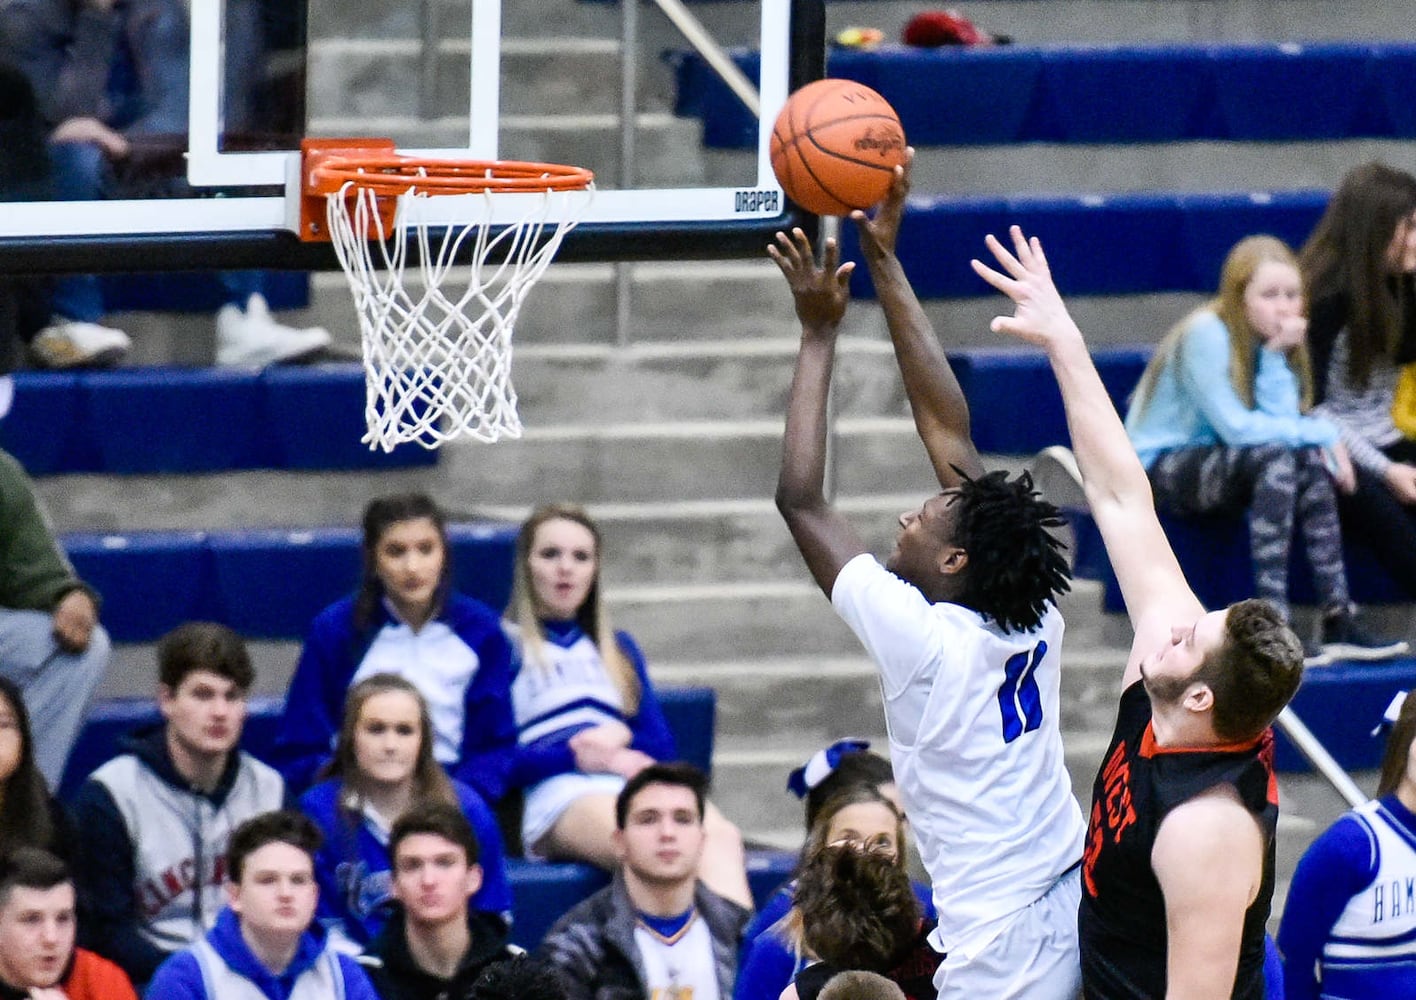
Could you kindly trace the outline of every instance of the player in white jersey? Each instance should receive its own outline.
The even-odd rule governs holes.
[[[1084,823],[1065,768],[1059,728],[1060,647],[1064,627],[1054,599],[1069,588],[1068,567],[1050,530],[1061,525],[1057,510],[1037,497],[1026,474],[1010,480],[1003,472],[986,473],[969,436],[968,405],[893,250],[908,187],[908,164],[872,220],[856,212],[862,246],[888,325],[917,428],[943,491],[902,517],[897,546],[883,566],[870,555],[852,527],[823,498],[826,408],[837,330],[848,300],[849,263],[839,266],[835,240],[827,240],[823,267],[814,263],[810,241],[799,229],[768,249],[792,288],[803,339],[790,395],[777,503],[812,574],[879,666],[895,776],[932,882],[940,923],[930,943],[945,956],[934,982],[942,998],[1071,998],[1080,988],[1076,928]]]

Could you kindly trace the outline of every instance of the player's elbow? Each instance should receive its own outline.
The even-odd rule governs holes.
[[[783,480],[778,486],[775,496],[775,504],[779,513],[789,524],[810,510],[820,498],[819,492],[801,488]]]

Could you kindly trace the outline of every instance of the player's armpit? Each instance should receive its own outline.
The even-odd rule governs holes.
[[[795,506],[778,499],[778,507],[815,581],[827,597],[831,597],[836,579],[845,563],[868,550],[859,535],[845,517],[825,503],[809,506]]]
[[[1208,791],[1174,809],[1161,824],[1152,853],[1152,866],[1165,897],[1168,939],[1166,1000],[1191,1000],[1231,996],[1238,965],[1245,914],[1261,886],[1265,845],[1262,831],[1256,818],[1241,804],[1233,787],[1224,784]]]

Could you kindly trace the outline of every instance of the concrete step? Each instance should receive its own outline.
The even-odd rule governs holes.
[[[409,81],[419,79],[422,44],[415,38],[345,38],[318,40],[309,49],[309,113],[317,118],[347,116],[467,117],[470,101],[470,38],[444,38],[437,47],[435,104],[429,110],[421,107],[418,87],[409,87]],[[620,105],[620,44],[614,39],[567,37],[525,39],[504,37],[501,47],[501,114],[506,115],[600,114],[617,113]],[[671,95],[638,90],[641,110],[668,110]]]
[[[783,413],[799,346],[797,338],[759,339],[736,341],[638,343],[623,349],[599,345],[561,349],[553,345],[530,345],[515,353],[514,376],[522,419],[530,427],[577,421],[708,419],[730,420],[780,417]],[[832,389],[834,412],[842,417],[907,416],[908,405],[890,346],[885,340],[850,338],[840,340]]]
[[[743,351],[781,355],[798,330],[790,299],[777,268],[764,258],[755,260],[622,265],[628,273],[628,321],[622,337],[616,327],[616,266],[609,264],[556,264],[529,293],[516,324],[514,378],[520,386],[522,365],[532,346],[608,348],[643,344],[646,358],[657,357],[662,368],[712,366],[730,343],[754,343]],[[1188,292],[1143,295],[1072,297],[1068,305],[1092,345],[1099,348],[1155,341],[1203,297]],[[215,357],[214,317],[181,313],[129,312],[111,316],[105,321],[128,331],[135,343],[126,363],[210,365]],[[313,274],[311,307],[280,313],[280,321],[297,326],[324,326],[341,350],[358,352],[360,334],[352,298],[342,271]],[[1016,346],[1015,342],[990,332],[989,321],[1004,309],[998,297],[925,301],[924,310],[948,349]],[[842,326],[843,342],[887,339],[883,314],[873,301],[852,303]],[[972,250],[962,247],[951,251],[962,267]],[[614,362],[613,351],[601,362],[586,353],[587,367]],[[702,358],[694,359],[697,342],[707,342]],[[573,354],[559,365],[562,375],[572,364]],[[528,382],[522,392],[534,393],[534,383]]]
[[[435,467],[375,474],[259,471],[192,477],[76,475],[46,478],[39,487],[61,530],[99,531],[150,528],[205,527],[236,522],[251,526],[298,526],[354,522],[370,495],[402,489],[421,489],[463,504],[530,505],[555,497],[572,497],[584,503],[763,498],[774,492],[780,458],[781,420],[764,419],[734,422],[717,421],[589,426],[562,425],[528,429],[523,439],[490,446],[457,441],[444,447],[442,463]],[[887,482],[892,492],[928,495],[937,490],[910,420],[903,418],[849,418],[836,424],[837,485],[842,496],[870,495]]]
[[[504,114],[499,118],[498,155],[505,159],[574,164],[594,170],[600,188],[617,188],[619,176],[620,121],[617,112],[571,114]],[[635,118],[638,140],[634,166],[637,187],[699,186],[705,176],[698,123],[661,111],[644,111]],[[465,113],[423,120],[393,113],[378,115],[345,114],[311,117],[309,135],[335,137],[364,136],[392,138],[400,148],[466,148],[470,124]]]
[[[860,653],[857,641],[813,583],[805,580],[740,584],[654,585],[618,588],[606,594],[618,626],[627,629],[651,658],[668,661],[678,658],[705,658],[739,661],[792,656],[845,656]]]
[[[966,9],[969,17],[987,30],[1010,35],[1024,45],[1065,42],[1228,41],[1387,38],[1409,38],[1410,22],[1402,5],[1378,0],[1356,0],[1338,5],[1320,0],[1062,0],[1042,4],[1000,0],[976,0]],[[502,32],[509,37],[542,34],[553,28],[558,34],[617,37],[621,15],[617,4],[558,1],[502,4]],[[353,0],[329,0],[311,6],[310,37],[419,37],[419,6],[415,4],[373,5]],[[844,0],[826,4],[828,31],[855,24],[880,27],[893,41],[920,6],[907,0]],[[751,4],[695,4],[690,8],[722,44],[743,44]],[[447,0],[437,5],[441,32],[449,37],[467,36],[470,6],[468,0]],[[653,6],[645,6],[640,15],[644,36],[655,41],[672,40],[678,33]]]
[[[318,4],[312,4],[309,17],[309,36],[314,40],[354,38],[394,38],[415,39],[421,37],[421,3],[408,2],[384,5],[375,5],[353,0],[323,0]],[[619,32],[620,12],[614,4],[551,1],[553,2],[503,3],[500,8],[503,37],[522,37],[544,34],[553,29],[562,36],[615,38]],[[443,0],[433,5],[440,37],[465,38],[470,34],[471,0]]]

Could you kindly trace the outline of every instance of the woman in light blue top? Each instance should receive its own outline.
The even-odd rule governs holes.
[[[1333,423],[1306,413],[1313,401],[1312,378],[1306,343],[1305,297],[1294,254],[1279,239],[1253,235],[1239,242],[1224,260],[1218,297],[1184,318],[1161,342],[1140,382],[1126,420],[1127,430],[1149,475],[1158,507],[1183,515],[1248,511],[1257,593],[1287,612],[1289,555],[1295,520],[1303,533],[1314,582],[1326,619],[1350,620],[1353,613],[1344,569],[1334,487],[1348,492],[1355,486],[1353,469]],[[1312,645],[1309,666],[1337,657],[1374,659],[1391,653],[1364,639],[1337,647]],[[1321,634],[1354,636],[1356,629],[1328,630]]]

